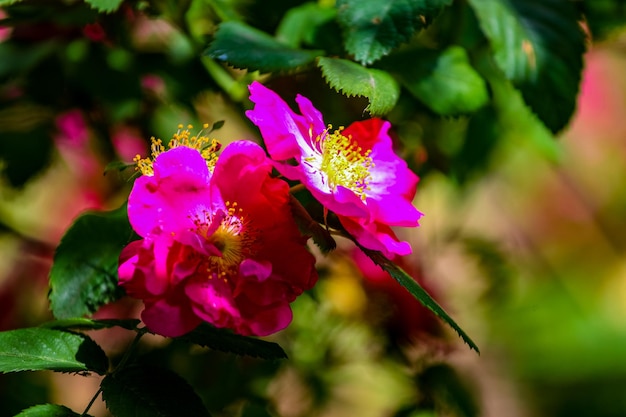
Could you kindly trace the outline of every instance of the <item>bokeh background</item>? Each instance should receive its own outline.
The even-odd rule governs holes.
[[[319,255],[320,285],[294,303],[294,324],[269,340],[281,343],[291,359],[273,363],[191,347],[157,337],[146,337],[139,359],[172,368],[188,380],[215,416],[573,417],[620,417],[626,415],[626,33],[621,27],[622,2],[604,2],[612,5],[591,26],[590,38],[577,109],[568,127],[554,138],[518,100],[507,101],[508,122],[487,145],[468,133],[469,117],[438,118],[403,97],[390,115],[398,151],[421,176],[415,204],[425,215],[418,229],[398,231],[414,246],[414,255],[396,260],[436,298],[482,349],[479,356],[348,242],[339,242],[339,249],[328,256]],[[213,134],[223,142],[240,139],[259,140],[258,133],[245,117],[246,83],[259,78],[291,101],[297,92],[309,96],[333,124],[340,125],[363,117],[364,99],[343,97],[329,88],[314,70],[271,77],[228,68],[202,55],[207,35],[213,32],[221,10],[197,1],[183,10],[178,2],[130,2],[112,14],[99,14],[81,3],[26,3],[0,12],[0,293],[0,331],[35,325],[50,320],[47,277],[56,245],[75,217],[86,209],[106,210],[120,207],[130,191],[132,170],[119,171],[111,162],[131,163],[135,154],[147,154],[150,136],[169,138],[179,123],[199,125],[225,120],[225,125]],[[56,402],[81,412],[98,389],[99,377],[35,372],[0,375],[0,416],[11,416],[36,403]],[[272,1],[245,3],[246,14],[258,28],[273,28],[284,10]],[[124,330],[102,330],[91,335],[109,352],[120,355],[133,336]],[[96,317],[136,317],[142,307],[128,298],[98,310]],[[90,414],[108,416],[104,403],[97,401]]]

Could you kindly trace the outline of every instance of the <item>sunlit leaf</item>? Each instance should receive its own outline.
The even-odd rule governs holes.
[[[296,49],[280,42],[266,33],[251,27],[241,22],[234,21],[222,22],[216,33],[213,41],[210,45],[205,54],[214,59],[225,62],[237,68],[269,72],[293,69],[310,63],[318,56],[323,55],[322,51]]]
[[[423,27],[445,6],[451,4],[453,0],[337,0],[338,20],[344,29],[345,45],[346,50],[354,56],[356,60],[364,64],[372,63],[402,43],[410,40],[414,33]]]
[[[97,308],[122,296],[123,292],[117,284],[117,276],[118,258],[121,251],[134,235],[128,221],[125,205],[115,211],[107,212],[94,212],[81,215],[66,233],[56,251],[50,275],[50,299],[52,311],[55,317],[61,319],[78,317],[95,312]]]
[[[478,353],[480,352],[477,346],[472,340],[443,309],[414,279],[399,267],[380,253],[381,252],[366,249],[356,244],[378,265],[386,271],[397,281],[411,293],[417,300],[454,329],[463,340],[467,344]]]
[[[474,112],[488,102],[489,98],[486,82],[471,65],[466,52],[462,47],[453,46],[441,51],[415,50],[406,51],[393,55],[381,62],[382,67],[395,75],[399,80],[411,93],[434,111],[442,115],[455,115]]]
[[[83,0],[93,8],[100,12],[109,13],[114,11],[118,9],[124,0]]]
[[[105,377],[101,384],[103,398],[109,410],[117,417],[178,417],[183,416],[206,417],[210,416],[200,399],[189,384],[177,374],[169,370],[144,366],[129,366]]]
[[[108,360],[102,349],[91,339],[84,335],[59,330],[43,328],[26,328],[8,331],[0,333],[0,373],[30,370],[51,370],[69,372],[94,371],[101,375],[105,373],[108,367]]]
[[[524,100],[548,128],[553,132],[558,132],[567,124],[575,108],[583,63],[582,57],[585,50],[585,37],[579,21],[580,17],[572,1],[560,0],[468,0],[478,18],[480,26],[490,42],[497,65],[522,93]]]
[[[225,329],[216,328],[207,324],[202,324],[191,332],[178,338],[186,341],[216,350],[241,355],[256,357],[264,359],[279,359],[288,358],[283,349],[278,344],[251,337],[242,336]]]
[[[320,57],[318,63],[322,71],[323,76],[331,87],[347,96],[361,96],[365,97],[369,100],[369,104],[365,110],[376,116],[388,113],[395,105],[399,97],[399,85],[390,74],[382,70],[366,68],[354,62],[343,59]]]
[[[14,417],[78,417],[82,416],[87,417],[91,416],[87,414],[81,414],[77,413],[70,409],[66,407],[61,405],[51,404],[40,404],[42,405],[37,405],[24,410],[19,413]]]

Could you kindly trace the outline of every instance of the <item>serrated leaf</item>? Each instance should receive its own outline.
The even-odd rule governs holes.
[[[405,51],[394,55],[381,62],[382,67],[387,69],[395,75],[408,91],[438,114],[445,115],[456,115],[470,113],[476,111],[488,102],[489,98],[486,82],[470,64],[467,53],[462,47],[453,46],[441,51],[419,50]]]
[[[212,349],[235,354],[254,357],[271,360],[288,358],[283,349],[278,344],[250,337],[242,336],[225,329],[219,329],[205,323],[199,326],[191,332],[177,339],[182,340]]]
[[[361,96],[365,97],[369,100],[369,104],[365,110],[369,111],[374,116],[387,114],[394,107],[399,97],[399,86],[393,77],[387,71],[366,68],[354,62],[343,59],[320,57],[317,64],[321,68],[324,78],[331,87],[347,96]]]
[[[56,329],[66,329],[89,330],[97,330],[114,327],[120,327],[129,330],[135,330],[138,324],[140,324],[140,320],[136,319],[104,319],[96,320],[80,317],[76,318],[57,320],[52,321],[41,324],[40,327]]]
[[[453,0],[337,0],[338,13],[337,17],[344,30],[345,46],[346,50],[355,57],[355,60],[365,64],[370,64],[385,55],[402,43],[409,41],[416,31],[424,27],[432,17],[436,16],[443,7],[451,4]]]
[[[479,348],[472,340],[428,293],[409,275],[399,267],[379,252],[367,249],[356,243],[370,259],[386,271],[416,298],[419,302],[430,310],[456,331],[457,333],[469,347],[479,353]]]
[[[220,24],[213,41],[205,53],[209,57],[225,62],[237,68],[252,70],[258,70],[262,72],[270,72],[293,69],[310,63],[318,56],[322,55],[324,51],[305,50],[293,48],[278,41],[266,33],[251,27],[241,22],[229,21]]]
[[[100,12],[110,13],[117,10],[120,6],[123,0],[83,0],[88,4],[89,4],[91,8],[95,9]]]
[[[183,416],[210,417],[201,400],[186,381],[172,371],[153,367],[141,366],[130,366],[105,377],[101,384],[103,398],[112,414],[118,417],[178,417]]]
[[[572,1],[560,0],[469,0],[470,4],[476,13],[480,26],[490,42],[497,65],[522,93],[524,100],[534,112],[553,133],[560,131],[568,122],[574,110],[581,77],[585,47],[585,36],[579,23],[580,17]]]
[[[24,328],[0,333],[0,373],[30,370],[50,370],[68,372],[93,371],[103,375],[108,369],[108,360],[102,349],[90,338],[85,335],[68,332],[60,330],[41,328]]]
[[[50,292],[49,297],[53,314],[57,319],[76,318],[94,312],[100,306],[120,298],[124,293],[117,284],[118,257],[121,251],[134,235],[127,218],[126,205],[110,212],[95,212],[83,214],[76,220],[63,237],[54,255],[54,261],[50,274]]]
[[[42,405],[37,405],[24,410],[19,413],[14,417],[82,417],[80,416],[88,417],[92,417],[87,414],[81,414],[77,413],[70,409],[66,407],[61,405],[51,404],[40,404]]]

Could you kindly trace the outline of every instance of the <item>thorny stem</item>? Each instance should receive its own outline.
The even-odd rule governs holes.
[[[131,343],[129,347],[124,354],[122,358],[111,374],[116,372],[124,366],[128,361],[132,355],[141,338],[147,331],[145,327],[135,329],[137,333],[135,337]],[[82,416],[86,416],[88,412],[93,405],[98,396],[102,393],[102,387],[100,387],[94,395],[85,409],[81,415]]]

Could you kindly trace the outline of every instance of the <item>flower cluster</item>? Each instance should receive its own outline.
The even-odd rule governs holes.
[[[168,150],[158,141],[153,142],[153,159],[137,160],[143,175],[137,179],[129,197],[128,212],[131,225],[142,239],[129,244],[121,253],[119,271],[120,283],[130,296],[144,300],[143,321],[151,330],[163,335],[173,337],[188,333],[203,321],[247,335],[268,335],[285,327],[290,323],[292,315],[289,304],[300,294],[314,285],[317,277],[312,256],[291,215],[289,189],[285,182],[270,176],[272,166],[261,147],[249,141],[232,142],[216,157],[217,143],[200,136],[189,137],[189,131],[185,130],[174,137]]]
[[[307,237],[301,235],[292,212],[292,200],[288,183],[272,174],[274,168],[287,179],[300,181],[328,212],[334,213],[341,223],[340,233],[350,236],[365,248],[382,251],[386,256],[405,255],[411,252],[410,244],[397,239],[391,226],[417,226],[421,214],[412,204],[418,178],[393,151],[388,122],[374,118],[334,130],[324,124],[321,113],[303,96],[296,97],[301,114],[297,114],[275,93],[255,81],[250,87],[251,100],[256,106],[246,114],[259,127],[271,160],[260,146],[250,141],[234,141],[222,150],[218,141],[181,127],[166,146],[153,138],[151,158],[134,158],[141,175],[135,182],[128,201],[129,221],[141,239],[129,244],[121,253],[119,271],[120,283],[130,295],[144,301],[143,321],[153,332],[172,337],[185,334],[204,321],[246,335],[268,335],[286,327],[293,318],[289,303],[316,283],[315,259],[306,246]]]

